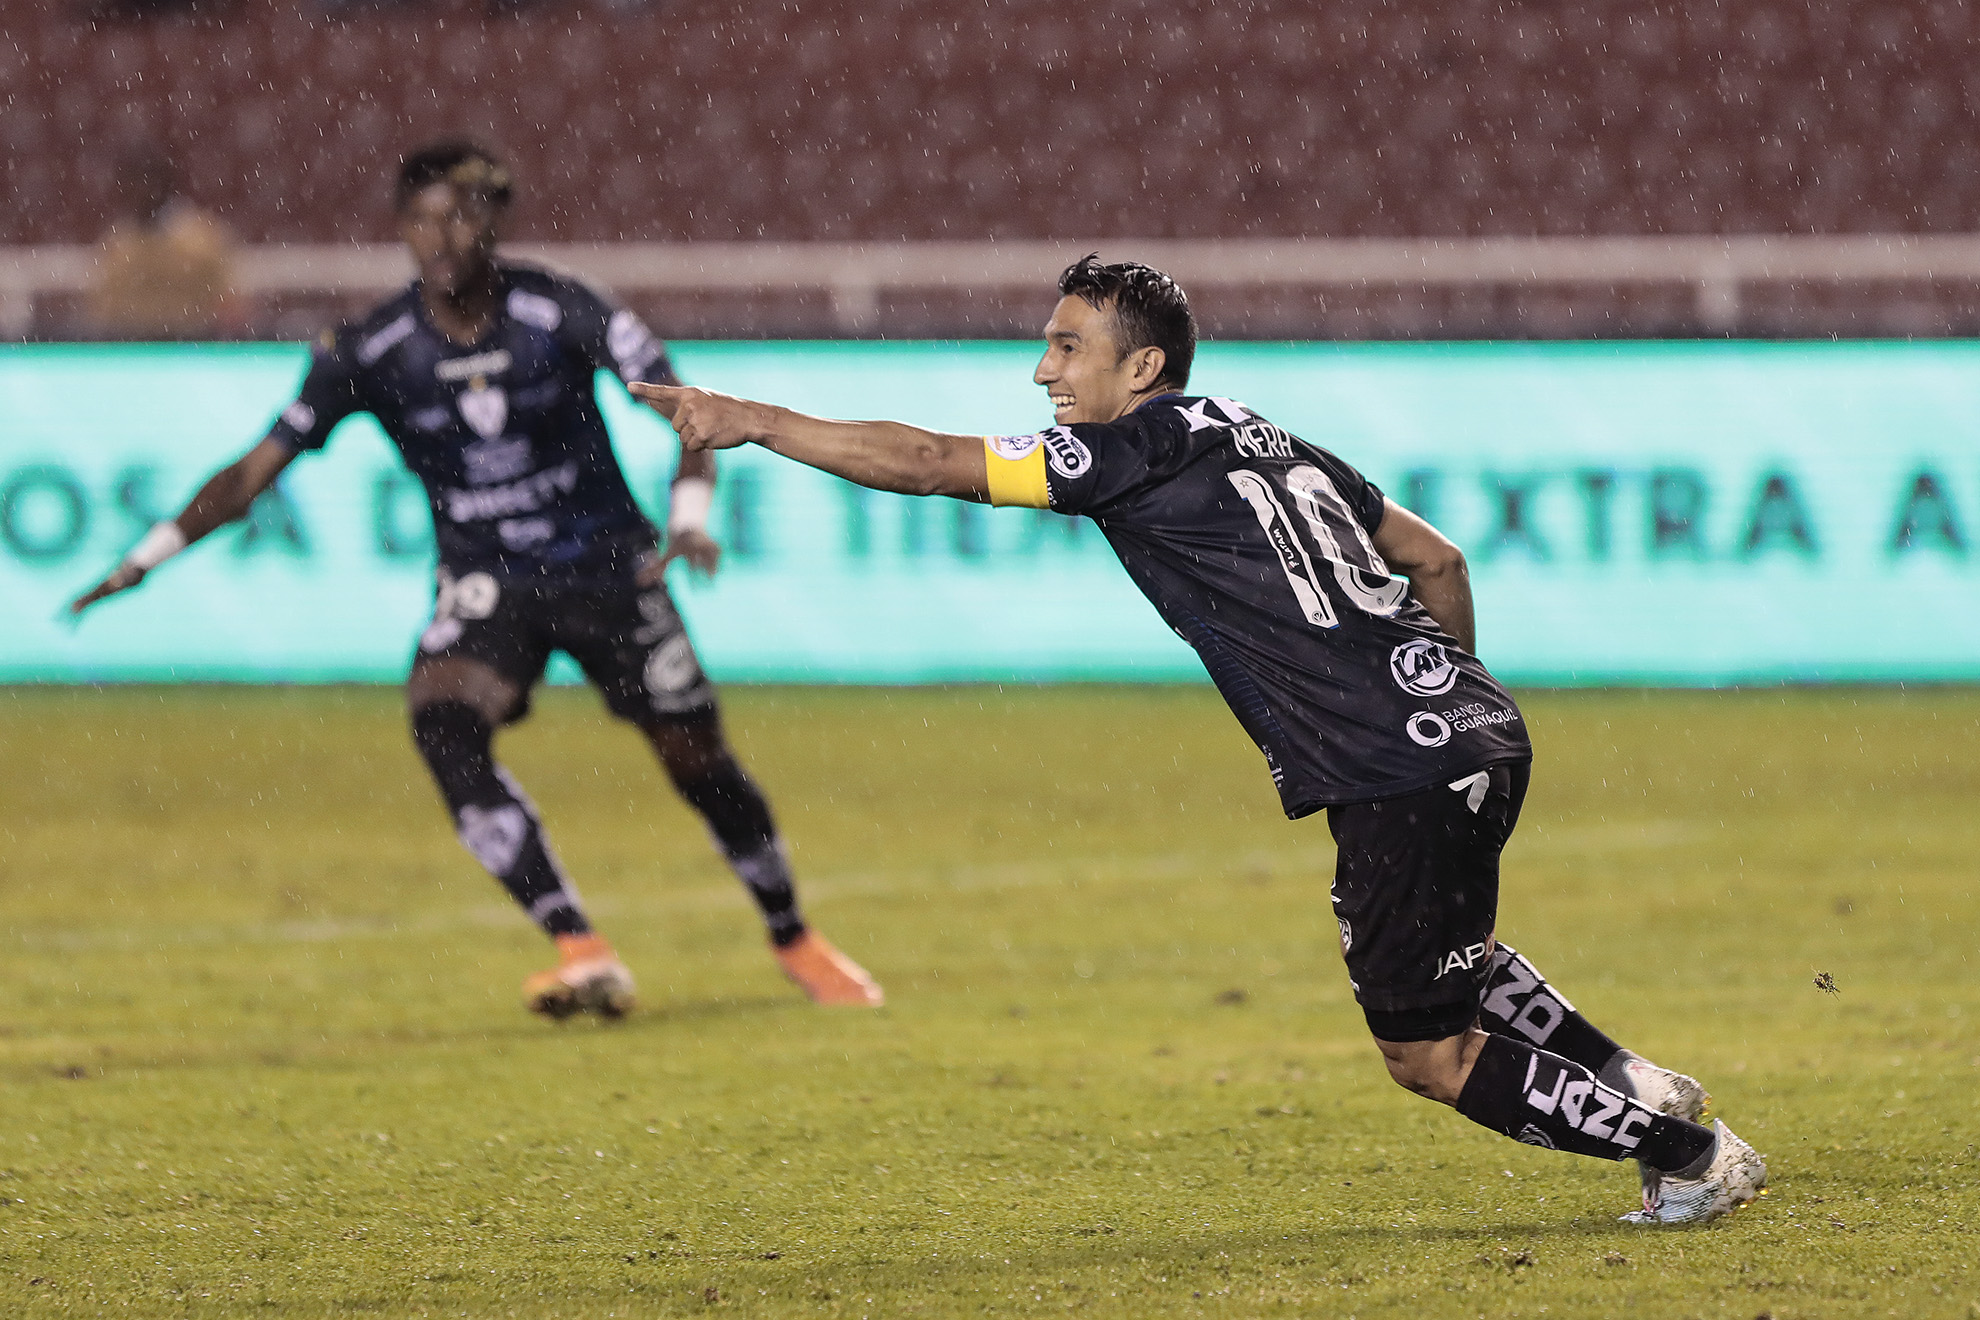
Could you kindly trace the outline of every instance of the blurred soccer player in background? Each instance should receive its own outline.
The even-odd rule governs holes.
[[[1599,1031],[1495,933],[1500,855],[1516,824],[1529,778],[1531,749],[1518,707],[1476,657],[1469,573],[1459,548],[1332,453],[1287,433],[1234,399],[1185,394],[1197,339],[1182,290],[1161,271],[1088,257],[1065,270],[1034,379],[1048,391],[1057,425],[1034,435],[996,437],[945,435],[890,422],[838,422],[663,382],[630,387],[671,421],[689,452],[753,443],[871,488],[1085,514],[1096,521],[1137,586],[1192,648],[1263,756],[1292,819],[1325,810],[1340,851],[1331,895],[1352,986],[1393,1079],[1489,1128],[1529,1144],[1641,1164],[1644,1205],[1624,1218],[1637,1223],[1702,1223],[1753,1199],[1765,1185],[1765,1163],[1721,1123],[1701,1125],[1708,1096],[1695,1080],[1648,1063]]]
[[[439,554],[434,617],[420,638],[407,686],[412,734],[466,847],[558,945],[559,966],[530,977],[523,990],[530,1009],[558,1018],[583,1010],[616,1017],[632,1006],[634,981],[607,941],[594,930],[530,800],[491,755],[494,730],[523,717],[552,650],[570,653],[614,713],[644,734],[680,795],[697,811],[760,909],[781,966],[817,1002],[877,1006],[883,995],[871,977],[808,927],[800,917],[788,861],[767,803],[726,744],[714,697],[663,579],[672,558],[712,573],[720,553],[706,529],[715,471],[710,454],[683,451],[673,485],[666,548],[628,491],[595,398],[595,372],[605,368],[622,379],[674,380],[664,346],[636,316],[575,281],[497,258],[496,245],[514,191],[507,168],[486,148],[449,141],[415,151],[401,163],[395,197],[400,231],[419,269],[414,283],[355,324],[320,339],[301,390],[261,442],[209,479],[177,518],[159,523],[103,581],[72,604],[75,612],[137,584],[165,559],[245,512],[299,454],[320,449],[345,417],[371,412],[426,490]]]
[[[122,148],[115,159],[118,212],[100,247],[84,310],[89,333],[106,339],[179,340],[238,333],[245,319],[233,282],[233,238],[217,218],[182,195],[179,169],[161,145],[150,141],[135,141]]]

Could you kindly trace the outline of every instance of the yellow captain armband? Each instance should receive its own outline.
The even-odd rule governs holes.
[[[984,437],[988,489],[992,505],[1049,508],[1045,450],[1038,436],[1031,435]]]

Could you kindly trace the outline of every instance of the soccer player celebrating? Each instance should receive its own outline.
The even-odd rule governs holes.
[[[614,713],[646,737],[681,796],[697,811],[759,908],[784,971],[818,1003],[878,1006],[880,987],[801,920],[784,847],[765,799],[727,746],[714,697],[662,577],[674,557],[712,573],[720,551],[705,529],[715,470],[709,454],[683,451],[673,486],[665,552],[633,498],[610,446],[595,394],[595,372],[674,381],[664,347],[637,318],[579,283],[496,257],[496,242],[514,191],[508,171],[491,152],[468,142],[441,142],[404,159],[395,187],[398,223],[420,277],[361,321],[321,340],[299,394],[256,446],[210,478],[178,517],[156,525],[105,580],[72,603],[75,612],[136,585],[164,560],[244,513],[300,453],[321,449],[344,417],[373,413],[429,496],[438,550],[436,612],[419,641],[407,687],[412,733],[465,846],[558,945],[560,964],[524,983],[527,1006],[553,1018],[585,1011],[618,1017],[632,1005],[634,981],[605,939],[594,930],[530,800],[491,755],[494,729],[522,718],[552,650],[569,652]]]
[[[633,383],[632,392],[669,418],[689,452],[751,443],[875,489],[1057,510],[1094,518],[1137,586],[1192,648],[1265,759],[1290,818],[1325,810],[1339,848],[1332,898],[1352,986],[1394,1080],[1520,1142],[1642,1165],[1643,1207],[1624,1217],[1636,1223],[1695,1223],[1726,1214],[1759,1194],[1766,1176],[1761,1157],[1720,1123],[1700,1125],[1707,1097],[1697,1082],[1629,1053],[1587,1021],[1515,950],[1494,940],[1500,854],[1517,821],[1528,780],[1531,749],[1516,704],[1476,658],[1468,574],[1462,552],[1429,524],[1388,499],[1353,467],[1228,398],[1186,394],[1197,334],[1183,291],[1158,270],[1085,258],[1064,271],[1034,380],[1048,391],[1057,425],[1032,436],[946,436],[892,422],[839,422],[666,383]]]

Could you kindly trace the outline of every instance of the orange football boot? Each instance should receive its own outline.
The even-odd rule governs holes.
[[[876,1007],[884,1005],[884,992],[867,972],[815,932],[808,930],[792,943],[772,949],[787,976],[803,990],[811,1000],[822,1005]]]
[[[597,934],[567,935],[555,937],[561,963],[554,969],[533,974],[522,985],[525,1002],[530,1011],[559,1020],[587,1010],[610,1020],[624,1016],[634,1006],[635,990],[633,978],[605,939]]]

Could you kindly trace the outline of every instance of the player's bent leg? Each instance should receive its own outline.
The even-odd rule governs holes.
[[[535,807],[492,756],[493,726],[520,707],[520,694],[515,685],[476,661],[448,659],[417,664],[407,689],[413,738],[441,793],[463,846],[559,946],[559,967],[531,976],[524,985],[525,1003],[534,1011],[556,1018],[584,1011],[619,1017],[633,1005],[633,982],[607,942],[593,931],[577,893],[552,852]]]
[[[1728,1214],[1761,1195],[1766,1183],[1766,1165],[1753,1148],[1719,1123],[1708,1129],[1681,1117],[1661,1114],[1598,1080],[1586,1067],[1521,1041],[1474,1028],[1454,1037],[1400,1042],[1376,1038],[1393,1077],[1409,1089],[1451,1105],[1470,1120],[1526,1144],[1612,1160],[1636,1158],[1659,1175],[1646,1192],[1643,1209],[1624,1216],[1625,1222],[1644,1224],[1697,1224]],[[1371,1012],[1371,1026],[1385,1025]]]
[[[788,858],[766,799],[735,758],[723,735],[718,712],[711,706],[673,718],[645,717],[637,721],[683,799],[701,815],[718,847],[759,908],[774,951],[786,974],[820,1004],[877,1007],[884,1002],[883,992],[870,975],[805,924],[799,912]]]
[[[1476,1123],[1528,1144],[1611,1160],[1637,1158],[1671,1179],[1698,1179],[1710,1164],[1720,1145],[1714,1131],[1681,1118],[1660,1114],[1599,1081],[1588,1068],[1523,1042],[1472,1028],[1461,1035],[1430,1041],[1377,1041],[1394,1076],[1411,1089],[1448,1104]]]
[[[1593,1070],[1600,1082],[1659,1113],[1702,1123],[1711,1097],[1695,1078],[1659,1066],[1624,1048],[1594,1026],[1523,956],[1507,944],[1497,943],[1491,959],[1482,996],[1479,1025],[1491,1033],[1529,1042]],[[1646,1206],[1657,1202],[1661,1174],[1648,1163],[1639,1163],[1639,1175]]]

